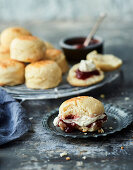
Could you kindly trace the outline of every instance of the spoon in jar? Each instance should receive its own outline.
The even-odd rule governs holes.
[[[93,27],[92,28],[90,32],[87,37],[83,43],[83,44],[78,45],[75,47],[80,48],[88,46],[92,39],[92,37],[93,37],[100,26],[101,23],[106,16],[107,14],[106,13],[102,13],[102,15],[101,13],[97,21]]]

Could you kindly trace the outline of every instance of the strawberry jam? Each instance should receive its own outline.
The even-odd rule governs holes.
[[[78,49],[85,48],[84,44],[82,43],[85,43],[81,40],[83,39],[79,40],[82,42],[76,44],[76,48]],[[91,40],[88,46],[91,45],[93,45],[99,43],[99,41],[95,39],[91,39]]]
[[[76,78],[84,80],[95,75],[99,75],[100,74],[98,70],[96,70],[89,72],[83,72],[78,69],[76,71]]]
[[[62,127],[60,128],[62,129],[67,133],[69,133],[74,131],[80,126],[78,125],[77,124],[73,122],[74,123],[68,123],[64,122],[61,118],[58,125],[59,127],[59,123]],[[107,119],[107,116],[106,116],[102,119],[96,120],[96,121],[88,125],[87,127],[90,128],[95,125],[99,127],[100,129],[102,125]],[[60,123],[61,121],[61,125]]]

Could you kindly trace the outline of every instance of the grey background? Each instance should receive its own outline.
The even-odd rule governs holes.
[[[21,22],[26,21],[31,21],[36,20],[41,21],[62,20],[88,20],[95,17],[101,12],[107,12],[109,17],[113,19],[132,20],[133,6],[133,0],[0,0],[0,20],[3,21],[17,21]]]

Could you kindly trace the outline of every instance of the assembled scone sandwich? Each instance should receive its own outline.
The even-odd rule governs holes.
[[[87,60],[93,60],[93,61],[96,65],[98,67],[102,70],[105,71],[112,71],[118,69],[122,64],[122,60],[115,56],[111,54],[103,54],[105,55],[101,54],[98,54],[97,51],[93,51],[89,53],[88,52],[87,58],[86,56]]]
[[[96,67],[95,63],[91,60],[89,61],[85,60],[81,60],[81,62],[75,65],[70,69],[67,77],[67,81],[73,86],[87,86],[98,83],[99,82],[103,80],[104,79],[104,75],[103,71],[102,71],[98,68]]]
[[[62,72],[60,68],[57,63],[51,60],[40,60],[42,61],[35,62],[30,64],[26,66],[25,71],[26,86],[29,88],[36,89],[45,89],[52,88],[58,86],[62,79]]]
[[[45,55],[44,59],[47,59],[55,61],[59,66],[61,69],[63,74],[64,73],[67,71],[68,71],[68,64],[66,60],[65,56],[61,50],[55,49],[47,49]]]
[[[27,30],[21,27],[11,27],[9,28],[8,28],[2,31],[1,34],[0,39],[1,45],[9,49],[10,47],[10,43],[11,45],[12,40],[20,36],[25,35],[31,35],[31,33]]]
[[[38,61],[44,58],[46,48],[43,41],[38,38],[34,36],[21,36],[19,37],[14,39],[11,44],[10,48],[11,58],[18,61],[25,62],[33,62]]]
[[[61,129],[62,130],[66,132],[71,132],[75,130],[79,130],[83,132],[92,132],[101,129],[103,123],[107,121],[107,116],[106,116],[103,104],[98,100],[92,97],[84,96],[79,96],[81,97],[77,97],[69,99],[62,103],[59,109],[59,113],[57,117],[54,120],[53,124],[56,126],[60,127]]]
[[[25,83],[24,82],[25,76],[24,78],[25,70],[25,65],[23,63],[10,59],[0,59],[0,86],[6,86],[4,85],[12,86],[17,85]]]

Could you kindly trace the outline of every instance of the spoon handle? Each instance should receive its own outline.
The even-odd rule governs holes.
[[[101,14],[103,15],[100,15],[99,19],[97,21],[91,30],[91,31],[85,40],[83,46],[88,46],[92,38],[96,32],[104,18],[106,17],[106,14]]]

